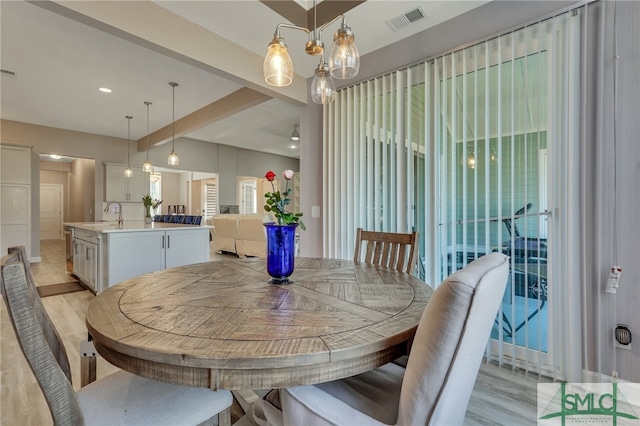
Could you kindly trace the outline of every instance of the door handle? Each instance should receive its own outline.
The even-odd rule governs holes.
[[[165,237],[163,234],[162,239],[162,249],[166,248],[165,247]]]
[[[167,238],[167,249],[170,249],[170,235],[168,235]]]

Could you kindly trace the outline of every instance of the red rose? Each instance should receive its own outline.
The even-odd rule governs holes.
[[[265,176],[265,178],[269,181],[274,181],[276,176],[276,174],[272,171],[268,171]]]

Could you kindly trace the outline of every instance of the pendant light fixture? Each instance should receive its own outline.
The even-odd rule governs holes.
[[[175,151],[175,88],[179,84],[171,81],[169,84],[172,88],[173,93],[172,120],[172,149],[169,155],[168,160],[168,164],[174,166],[179,164],[179,159],[177,154]]]
[[[300,137],[298,130],[298,125],[294,126],[294,129],[290,137],[290,140],[293,141],[297,141],[301,138]]]
[[[331,76],[340,79],[349,79],[358,75],[360,62],[358,49],[354,42],[355,38],[350,28],[346,25],[346,21],[343,19],[341,27],[334,35],[334,44],[330,53],[328,66]]]
[[[143,172],[151,173],[153,168],[151,163],[149,160],[149,107],[152,103],[148,101],[143,102],[147,107],[147,130],[146,151],[146,159],[144,163],[143,164]]]
[[[284,39],[280,34],[281,27],[304,31],[309,35],[305,48],[306,53],[316,56],[321,56],[320,64],[316,70],[311,88],[311,99],[317,103],[329,103],[335,98],[335,84],[331,78],[347,79],[355,77],[358,73],[360,61],[358,49],[355,44],[355,36],[346,22],[344,15],[339,15],[318,28],[316,24],[316,5],[314,0],[313,6],[314,14],[314,30],[312,31],[307,28],[284,23],[278,24],[272,40],[268,46],[268,50],[263,65],[264,80],[270,85],[280,87],[290,85],[293,79],[293,65]],[[341,26],[334,36],[334,44],[327,64],[324,58],[324,45],[321,39],[323,30],[341,18]]]
[[[315,72],[311,85],[311,97],[313,102],[319,104],[328,104],[334,100],[336,91],[335,84],[330,74],[329,68],[323,56],[319,65]]]
[[[132,176],[133,172],[130,166],[130,120],[134,117],[130,116],[125,116],[125,117],[128,121],[128,132],[127,153],[127,166],[124,172],[125,177],[129,178]]]

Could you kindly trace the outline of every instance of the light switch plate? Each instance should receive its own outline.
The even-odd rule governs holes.
[[[318,206],[312,206],[311,215],[312,218],[320,218],[320,207]]]

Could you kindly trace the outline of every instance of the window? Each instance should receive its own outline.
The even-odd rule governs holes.
[[[204,203],[204,210],[203,215],[204,219],[210,219],[217,214],[217,187],[215,181],[203,181],[204,197],[203,196]]]
[[[161,200],[162,198],[161,193],[162,195],[161,188],[161,173],[151,173],[149,176],[150,189],[149,193],[152,199],[157,200]]]

